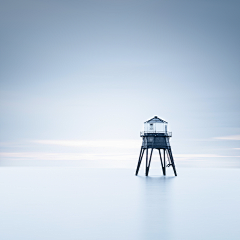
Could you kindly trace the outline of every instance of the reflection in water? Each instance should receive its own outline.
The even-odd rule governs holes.
[[[172,212],[171,204],[172,206],[171,198],[172,184],[176,177],[163,176],[159,177],[160,176],[152,176],[148,177],[140,177],[142,183],[144,183],[144,189],[142,193],[144,201],[143,204],[143,229],[142,227],[144,239],[157,239],[161,238],[165,239],[169,239],[171,234],[171,210]]]

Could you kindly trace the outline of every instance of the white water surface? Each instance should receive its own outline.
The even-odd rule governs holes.
[[[207,240],[213,239],[224,240],[228,239],[235,240],[239,239],[240,233],[240,190],[239,186],[240,180],[240,169],[208,168],[178,168],[178,176],[174,177],[169,169],[168,176],[163,177],[159,169],[151,169],[149,177],[145,177],[142,168],[139,176],[134,175],[135,169],[97,169],[74,167],[0,167],[0,240],[112,240],[148,240],[170,239],[177,240]]]

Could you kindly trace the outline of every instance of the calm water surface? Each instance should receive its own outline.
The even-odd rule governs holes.
[[[240,169],[178,168],[179,177],[174,177],[170,174],[166,177],[161,176],[160,170],[151,170],[149,177],[145,177],[142,172],[138,177],[134,176],[134,169],[87,169],[75,167],[0,167],[0,239],[5,240],[49,240],[76,240],[123,239],[130,240],[139,239],[146,240],[165,239],[188,240],[225,239],[238,240],[240,235],[240,190],[239,186],[240,180]]]

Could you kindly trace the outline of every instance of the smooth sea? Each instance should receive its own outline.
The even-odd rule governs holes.
[[[142,169],[138,177],[134,175],[136,169],[92,168],[84,168],[73,166],[34,166],[30,167],[24,166],[0,166],[0,240],[160,240],[213,240],[240,240],[240,168],[178,168],[178,176],[174,177],[170,169],[167,176],[163,177],[160,168],[150,170],[149,177],[145,177]]]

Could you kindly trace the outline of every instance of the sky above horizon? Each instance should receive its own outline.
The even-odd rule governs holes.
[[[115,154],[125,153],[137,157],[140,146],[139,133],[143,126],[143,122],[156,115],[168,122],[173,133],[171,143],[175,154],[194,156],[213,156],[232,157],[239,162],[240,150],[240,45],[240,26],[240,1],[191,0],[101,0],[71,1],[59,0],[38,1],[34,0],[0,0],[0,27],[1,31],[0,46],[0,94],[1,130],[0,135],[2,159],[8,154],[19,152],[78,152],[85,153],[86,144],[90,152],[95,145],[101,146],[101,141],[111,148],[123,146],[122,150],[117,150]],[[53,148],[65,143],[65,150]],[[108,141],[116,141],[115,146]],[[105,153],[111,151],[106,148]]]

